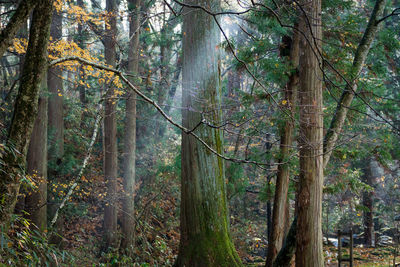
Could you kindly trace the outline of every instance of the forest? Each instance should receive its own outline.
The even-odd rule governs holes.
[[[0,266],[163,266],[188,267],[285,266],[308,267],[339,266],[400,266],[400,0],[0,0]]]

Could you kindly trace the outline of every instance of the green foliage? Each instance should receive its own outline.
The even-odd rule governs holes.
[[[245,173],[242,165],[240,164],[231,162],[231,163],[227,165],[226,172],[226,178],[228,179],[227,190],[227,198],[230,199],[237,195],[242,195],[245,191],[249,183],[248,179],[245,175]]]
[[[51,266],[56,262],[58,262],[59,266],[71,266],[75,261],[74,257],[67,252],[58,249],[56,245],[49,244],[47,234],[45,233],[41,233],[26,219],[19,215],[14,215],[13,218],[10,229],[7,234],[1,230],[0,237],[0,264],[4,264],[7,266]]]

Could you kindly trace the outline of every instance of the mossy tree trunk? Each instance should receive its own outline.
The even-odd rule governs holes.
[[[21,28],[28,18],[31,12],[35,6],[40,0],[22,0],[19,5],[15,12],[6,26],[0,33],[0,59],[11,44],[14,38],[20,28]]]
[[[286,101],[287,112],[291,115],[286,115],[285,119],[280,128],[280,134],[281,138],[280,143],[280,154],[275,191],[272,224],[272,232],[269,238],[268,250],[266,266],[271,267],[278,253],[282,246],[286,231],[287,226],[286,223],[288,219],[287,212],[289,208],[288,197],[290,170],[287,162],[290,156],[291,148],[293,141],[294,123],[294,118],[297,94],[297,90],[299,79],[297,70],[299,62],[299,34],[294,31],[291,46],[290,56],[289,59],[295,69],[291,75],[285,89],[284,101]]]
[[[14,112],[9,131],[7,141],[8,150],[3,154],[2,158],[6,165],[0,175],[0,190],[1,194],[0,201],[1,206],[0,211],[0,223],[4,231],[8,227],[11,215],[13,213],[19,190],[22,176],[24,173],[27,150],[29,144],[34,123],[36,119],[38,111],[38,100],[42,77],[47,68],[47,46],[49,38],[51,20],[53,8],[53,0],[38,0],[33,13],[28,45],[19,89],[14,108]]]
[[[107,192],[107,200],[104,211],[104,232],[105,250],[117,246],[117,191],[117,173],[118,169],[117,160],[117,136],[116,113],[116,102],[114,85],[110,82],[106,95],[105,106],[104,129],[104,173]],[[115,67],[116,63],[116,48],[117,24],[116,20],[117,12],[117,5],[115,0],[106,0],[106,10],[110,16],[105,27],[106,29],[104,41],[105,46],[104,48],[106,64]]]
[[[241,266],[240,260],[230,239],[225,183],[224,166],[224,160],[211,153],[190,135],[182,134],[182,141],[181,222],[181,236],[179,254],[175,266]],[[204,140],[219,153],[223,153],[223,139],[221,130],[208,127],[203,124],[194,129],[203,118],[217,125],[221,123],[221,112],[220,108],[221,94],[218,63],[219,57],[218,46],[220,42],[220,34],[213,17],[198,9],[184,8],[183,29],[183,102],[182,122],[184,127],[192,129]],[[192,0],[185,3],[201,5],[215,11],[220,8],[219,0],[210,0],[196,1]]]
[[[321,49],[322,30],[321,17],[321,0],[313,0],[308,2],[302,1],[305,13],[301,13],[299,26],[300,30],[305,34],[301,36],[300,43],[299,79],[300,119],[299,139],[300,161],[300,172],[297,203],[297,219],[296,266],[309,267],[313,266],[320,267],[324,266],[323,252],[322,247],[322,230],[321,226],[322,210],[323,166],[323,133],[322,90],[322,73],[320,68],[321,58],[319,57]]]
[[[127,93],[126,107],[125,124],[124,148],[123,183],[124,188],[123,203],[122,235],[121,248],[126,250],[128,254],[132,253],[134,246],[135,221],[134,214],[135,181],[136,145],[136,94],[131,91]],[[129,13],[130,43],[128,69],[130,73],[138,76],[139,50],[139,40],[140,14],[141,0],[129,0],[128,3]],[[132,83],[137,83],[138,79],[137,77]]]

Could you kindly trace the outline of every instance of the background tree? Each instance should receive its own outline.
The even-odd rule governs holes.
[[[105,247],[106,249],[118,246],[117,245],[117,184],[118,166],[117,161],[118,157],[117,146],[116,103],[117,102],[114,85],[110,83],[106,91],[104,122],[104,145],[103,149],[104,157],[104,174],[107,191],[107,202],[104,211],[104,229]],[[105,24],[104,53],[105,63],[114,67],[116,66],[116,52],[117,30],[117,4],[115,0],[106,0],[106,10],[108,14],[107,20]]]
[[[135,184],[136,154],[136,94],[129,92],[127,95],[126,105],[124,147],[124,191],[125,195],[123,199],[123,210],[124,212],[122,226],[122,232],[123,236],[121,244],[121,247],[125,249],[132,250],[134,246],[135,217],[134,208],[134,202],[136,183]],[[138,73],[139,57],[140,14],[141,0],[131,0],[127,2],[130,14],[129,19],[129,40],[128,71],[135,75],[136,79],[132,79],[133,84],[139,81]]]

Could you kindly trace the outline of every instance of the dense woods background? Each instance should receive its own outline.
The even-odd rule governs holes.
[[[0,0],[0,229],[0,265],[11,266],[302,266],[337,266],[337,231],[354,232],[356,266],[394,266],[399,249],[400,207],[400,40],[399,23],[400,7],[397,0],[314,0],[308,1],[234,0]]]

